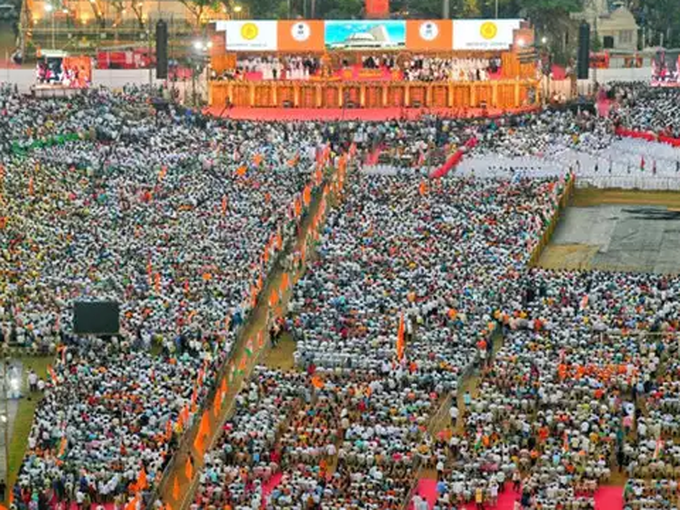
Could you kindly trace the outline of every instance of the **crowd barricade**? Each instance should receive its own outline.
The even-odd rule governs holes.
[[[179,455],[187,451],[191,453],[193,458],[203,458],[203,454],[211,448],[214,441],[218,438],[224,416],[232,413],[234,400],[229,401],[229,408],[224,408],[225,400],[230,393],[237,390],[235,381],[238,377],[245,378],[248,367],[255,365],[263,353],[268,340],[262,330],[255,338],[245,339],[245,332],[250,316],[242,324],[223,366],[218,370],[215,383],[200,408],[196,408],[188,418],[189,425],[184,430],[178,447],[161,475],[160,482],[155,484],[155,489],[145,498],[144,507],[152,509],[163,493],[171,492],[175,503],[182,503],[178,475],[173,473],[178,469]],[[309,227],[300,247],[301,264],[305,262],[308,251],[319,238],[319,229],[327,211],[327,199],[330,192],[340,195],[344,186],[347,167],[351,159],[356,153],[356,147],[352,146],[349,153],[338,158],[338,166],[330,183],[324,178],[323,169],[332,163],[331,147],[327,145],[317,154],[317,163],[308,184],[290,206],[293,216],[293,224],[301,225],[309,219]],[[285,293],[297,282],[284,271],[278,289],[274,284],[272,276],[284,265],[284,259],[299,240],[296,235],[286,236],[285,244],[279,230],[267,243],[262,258],[275,257],[268,274],[252,289],[253,311],[263,298],[268,298],[269,307],[277,306]],[[194,475],[197,471],[188,457],[184,467],[185,478],[192,484],[188,494],[193,494]],[[314,215],[310,217],[313,195],[317,195],[320,204]],[[165,500],[162,508],[169,509],[174,508]],[[240,346],[244,346],[244,354],[238,359]],[[268,297],[264,289],[271,291]]]
[[[616,189],[658,191],[680,191],[680,177],[674,177],[647,175],[606,175],[579,177],[577,185],[578,188]]]
[[[641,139],[648,141],[658,141],[676,147],[680,147],[680,138],[676,138],[660,134],[656,134],[652,132],[648,132],[628,129],[619,126],[616,130],[616,134],[623,137]]]
[[[428,82],[344,81],[330,80],[309,82],[301,81],[210,81],[210,106],[261,107],[340,108],[347,106],[367,108],[412,107],[451,108],[518,108],[524,105],[538,103],[540,81],[528,79],[496,80],[485,82]]]
[[[567,207],[573,193],[576,179],[573,174],[567,174],[565,185],[560,197],[558,205],[552,217],[550,218],[542,236],[535,248],[533,250],[529,262],[529,266],[535,266],[540,259],[542,253],[549,243],[563,211]]]

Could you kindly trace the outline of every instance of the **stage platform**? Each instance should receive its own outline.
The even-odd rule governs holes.
[[[206,109],[205,113],[215,116],[240,120],[285,121],[332,121],[343,120],[382,121],[394,119],[403,119],[416,120],[425,115],[434,115],[444,118],[492,118],[507,114],[517,114],[537,111],[537,106],[510,109],[490,108],[372,108],[365,109],[319,108],[259,108],[237,107],[226,109],[222,107],[211,107]]]

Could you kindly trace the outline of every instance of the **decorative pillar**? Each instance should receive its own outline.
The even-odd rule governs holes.
[[[426,102],[425,106],[430,107],[432,107],[433,99],[433,88],[432,84],[427,84],[426,87],[425,104]]]
[[[249,86],[250,107],[254,107],[255,105],[255,88],[254,83],[251,82]]]
[[[272,85],[272,103],[274,107],[278,107],[278,85],[276,81],[274,81]]]
[[[316,105],[317,109],[322,107],[322,91],[324,90],[321,85],[317,84],[316,87]]]
[[[470,82],[470,107],[473,108],[477,106],[477,90],[476,83],[474,82]]]
[[[449,82],[448,87],[448,99],[447,103],[449,108],[453,108],[454,106],[454,84],[451,82]]]
[[[388,86],[385,84],[383,84],[382,89],[382,106],[383,108],[387,107],[388,103]]]
[[[491,106],[494,107],[498,107],[498,82],[493,80],[492,85],[492,97]]]
[[[408,82],[405,84],[404,93],[404,107],[410,107],[410,86]]]
[[[340,84],[338,88],[338,98],[339,106],[341,109],[344,105],[344,88],[342,84]]]
[[[514,106],[515,108],[520,106],[520,82],[518,78],[515,82],[515,104]]]
[[[366,86],[362,84],[361,86],[360,84],[360,105],[363,109],[365,107],[366,97]]]
[[[228,82],[227,89],[227,95],[228,103],[232,105],[234,104],[233,99],[233,86],[232,82]]]
[[[300,95],[299,84],[296,82],[294,82],[294,95],[293,99],[294,107],[299,107]]]

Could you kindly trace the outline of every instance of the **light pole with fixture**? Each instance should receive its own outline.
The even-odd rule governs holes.
[[[55,36],[55,19],[54,8],[52,4],[50,3],[45,3],[44,7],[46,12],[50,13],[51,19],[51,29],[52,49],[56,49]]]
[[[198,106],[196,87],[197,75],[201,72],[205,72],[206,76],[206,92],[209,92],[209,74],[206,63],[207,63],[209,56],[208,54],[213,45],[212,41],[198,39],[193,42],[193,51],[190,55],[192,86],[192,102],[193,106]]]

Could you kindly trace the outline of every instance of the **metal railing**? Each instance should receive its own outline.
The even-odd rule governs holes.
[[[641,176],[639,171],[626,175],[605,175],[597,176],[579,177],[578,182],[578,188],[585,188],[591,187],[599,189],[613,189],[636,190],[661,191],[680,191],[680,176],[676,177],[649,175],[649,171],[642,175]]]

